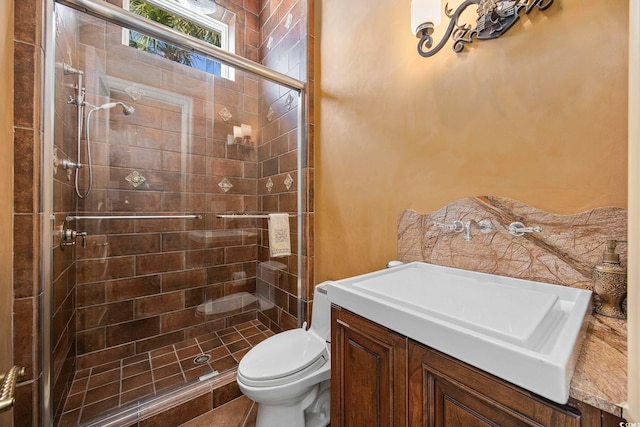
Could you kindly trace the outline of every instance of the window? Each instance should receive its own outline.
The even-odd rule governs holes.
[[[159,23],[233,53],[233,35],[229,33],[235,26],[235,15],[229,13],[219,6],[212,0],[123,0],[123,7],[132,12]],[[140,50],[146,51],[200,70],[216,75],[232,79],[232,70],[216,61],[200,55],[180,49],[174,46],[132,30],[124,30],[123,37],[123,43]],[[227,16],[226,23],[216,18],[218,16]]]

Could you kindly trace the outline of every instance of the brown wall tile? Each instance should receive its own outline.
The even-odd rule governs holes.
[[[88,353],[99,350],[104,349],[106,341],[104,328],[100,328],[87,331],[81,331],[77,333],[76,338],[76,343],[78,354],[83,354]]]
[[[39,107],[36,109],[35,102],[41,102],[35,99],[36,93],[36,82],[39,82],[40,71],[39,73],[40,58],[37,52],[37,47],[33,45],[16,41],[14,47],[14,122],[17,127],[31,128],[32,129],[36,128],[36,113],[40,111]]]
[[[77,266],[78,272],[78,283],[86,283],[110,279],[115,279],[134,276],[134,257],[120,257],[118,258],[113,258],[79,261]]]
[[[151,253],[160,251],[160,236],[156,234],[133,234],[129,235],[119,235],[107,236],[107,246],[108,244],[107,256],[112,257],[127,255]]]
[[[34,325],[34,320],[36,317],[36,310],[39,308],[34,298],[24,298],[14,300],[14,313],[13,317],[14,333],[14,364],[26,368],[26,379],[33,379],[37,377],[39,373],[39,368],[36,364],[35,345],[37,338],[34,334],[38,333]]]
[[[194,269],[196,270],[191,270],[174,273],[167,273],[162,275],[162,287],[165,292],[181,289],[191,288],[205,285],[206,281],[205,269]]]
[[[33,44],[39,44],[41,40],[41,36],[40,23],[42,19],[41,10],[38,6],[40,2],[26,1],[16,1],[14,4],[14,39]]]
[[[225,248],[225,262],[231,264],[231,263],[244,262],[256,259],[256,245],[251,246],[241,246],[231,247]]]
[[[178,252],[173,253],[169,253],[145,255],[136,256],[136,270],[139,275],[173,271],[184,269],[185,261],[184,253]]]
[[[106,301],[117,301],[130,299],[138,297],[152,295],[160,292],[160,277],[156,275],[152,276],[146,276],[110,281],[106,283]]]
[[[36,207],[35,204],[35,199],[39,185],[36,180],[39,176],[35,169],[40,164],[36,164],[36,160],[34,151],[37,146],[36,142],[40,134],[32,129],[15,128],[14,133],[15,156],[14,159],[14,211],[17,213],[32,213]],[[21,98],[18,102],[23,102]]]
[[[126,322],[134,319],[134,308],[132,299],[126,301],[116,302],[83,308],[77,309],[79,326],[79,330],[84,330],[102,326],[107,326],[116,323]]]
[[[161,322],[161,327],[163,332],[171,332],[180,329],[184,329],[195,324],[200,323],[202,317],[198,318],[195,308],[191,308],[162,315]]]
[[[158,335],[160,331],[160,317],[153,317],[151,318],[143,319],[107,327],[106,334],[106,342],[109,347],[127,343],[133,342],[153,336]]]
[[[29,381],[17,384],[15,391],[15,400],[13,412],[13,420],[14,426],[37,426],[39,422],[38,418],[39,410],[39,393],[40,381]]]
[[[94,283],[78,285],[75,287],[76,291],[76,299],[77,307],[81,307],[105,303],[106,299],[105,294],[105,282],[98,282]]]
[[[141,318],[153,316],[168,312],[180,310],[185,308],[185,299],[184,292],[180,291],[179,292],[165,293],[158,295],[140,298],[135,301],[135,312],[136,318]]]
[[[14,298],[21,298],[35,295],[35,291],[37,280],[37,275],[35,251],[37,246],[38,238],[36,240],[37,224],[33,222],[37,221],[37,216],[29,214],[27,215],[14,215],[14,233],[13,237],[14,241],[13,276]]]

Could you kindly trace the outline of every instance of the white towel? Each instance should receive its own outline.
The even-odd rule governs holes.
[[[283,213],[268,214],[269,247],[270,249],[270,257],[282,257],[291,255],[290,231],[289,226],[289,214]]]

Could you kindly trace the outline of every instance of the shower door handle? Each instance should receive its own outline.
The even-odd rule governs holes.
[[[26,369],[23,367],[13,366],[10,371],[1,375],[0,380],[1,385],[0,390],[0,413],[9,410],[13,406],[16,382],[22,379],[25,375]]]

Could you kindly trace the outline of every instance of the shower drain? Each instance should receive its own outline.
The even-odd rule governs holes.
[[[211,356],[209,355],[203,355],[205,354],[197,356],[194,360],[193,359],[194,364],[204,364],[208,362],[210,360]]]

